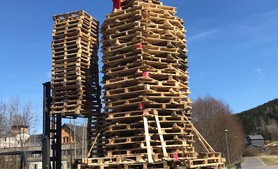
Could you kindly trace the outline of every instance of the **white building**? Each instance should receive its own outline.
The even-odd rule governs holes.
[[[0,137],[0,148],[11,148],[24,147],[24,144],[25,142],[30,136],[28,128],[28,126],[12,126],[11,129],[11,131],[6,133],[2,133]]]

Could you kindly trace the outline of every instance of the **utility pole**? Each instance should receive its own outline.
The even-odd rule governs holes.
[[[230,156],[229,149],[228,136],[228,129],[226,129],[225,132],[226,146],[227,153],[228,165],[230,165]]]

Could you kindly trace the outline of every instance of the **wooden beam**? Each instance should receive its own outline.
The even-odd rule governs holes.
[[[194,126],[190,120],[189,120],[187,116],[186,117],[184,113],[183,115],[187,121],[192,127],[193,130],[196,134],[204,148],[209,152],[210,149],[210,152],[215,152],[215,151],[204,138]]]
[[[87,155],[88,159],[89,158],[92,150],[100,134],[100,132],[99,132],[96,137]]]
[[[157,114],[155,114],[155,119],[158,131],[159,136],[161,143],[164,157],[167,158],[169,157],[166,149],[166,145],[164,140],[163,135],[161,128],[159,119]]]
[[[152,148],[150,144],[150,138],[148,126],[148,122],[147,117],[143,116],[144,125],[145,135],[145,139],[147,148],[148,160],[149,163],[153,163],[154,162],[152,156],[153,153]]]

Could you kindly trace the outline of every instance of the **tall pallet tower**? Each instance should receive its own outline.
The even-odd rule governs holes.
[[[191,123],[191,111],[189,95],[186,48],[185,31],[183,24],[183,20],[175,16],[177,10],[173,7],[165,6],[157,0],[127,0],[123,2],[120,10],[115,11],[108,15],[101,28],[102,37],[103,67],[104,99],[105,126],[104,130],[106,142],[105,146],[106,156],[97,158],[83,158],[81,168],[142,168],[177,168],[178,166],[182,168],[223,168],[225,162],[220,153],[216,153],[207,143],[204,139]],[[207,152],[205,153],[197,153],[194,148],[194,135],[198,137]]]
[[[103,73],[105,112],[107,114],[105,135],[108,141],[106,145],[107,156],[113,158],[121,157],[122,161],[128,160],[155,162],[165,159],[170,159],[176,154],[181,159],[186,159],[195,156],[193,141],[192,126],[184,119],[186,117],[190,118],[190,106],[188,82],[187,61],[185,39],[185,30],[182,24],[182,20],[175,16],[176,10],[172,7],[164,6],[159,1],[127,0],[122,5],[122,10],[109,14],[101,28],[102,38],[103,64]]]
[[[53,17],[54,21],[52,48],[52,77],[51,86],[52,92],[51,115],[54,116],[74,118],[79,117],[83,117],[88,118],[88,146],[90,147],[92,143],[91,142],[99,132],[99,127],[103,125],[98,122],[103,121],[99,119],[102,117],[100,113],[101,109],[101,101],[100,99],[101,91],[99,83],[98,54],[99,40],[98,42],[99,28],[99,22],[83,10],[69,13],[57,15]],[[102,147],[98,147],[98,152],[102,151]]]

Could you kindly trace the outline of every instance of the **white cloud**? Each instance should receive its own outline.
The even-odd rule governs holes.
[[[198,40],[209,37],[210,36],[218,32],[218,29],[213,29],[211,30],[205,31],[192,36],[193,37],[190,37],[188,41],[192,42],[193,41]]]
[[[261,68],[257,68],[256,70],[255,68],[255,72],[256,72],[258,76],[261,75],[263,70]]]
[[[257,68],[253,70],[255,71],[257,76],[259,79],[259,80],[263,80],[266,76],[264,71],[265,70],[261,68]]]

